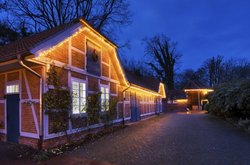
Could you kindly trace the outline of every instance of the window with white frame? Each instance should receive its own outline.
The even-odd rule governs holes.
[[[75,114],[86,113],[86,83],[83,82],[78,80],[77,82],[77,80],[73,80],[72,83],[72,89],[73,95],[72,106],[73,110],[72,113]]]
[[[102,86],[101,89],[101,111],[108,111],[109,109],[109,88],[107,87]]]
[[[6,88],[6,94],[14,94],[19,93],[19,85],[17,84],[10,84],[12,85],[7,85]]]

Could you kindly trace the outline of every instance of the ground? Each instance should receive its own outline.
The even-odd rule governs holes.
[[[87,144],[77,150],[71,151],[45,162],[45,164],[61,165],[62,164],[86,164],[97,165],[101,164],[106,165],[112,164],[129,165],[142,165],[191,164],[228,164],[226,165],[235,164],[249,164],[250,160],[250,135],[245,132],[218,118],[207,114],[201,113],[188,114],[184,112],[178,112],[174,113],[168,113],[146,120],[133,124],[126,128],[104,137],[92,143]]]
[[[0,164],[2,165],[6,165],[13,164],[13,165],[17,164],[21,164],[26,165],[33,164],[27,157],[26,153],[34,151],[35,150],[30,147],[29,147],[21,145],[14,144],[3,142],[0,141]]]

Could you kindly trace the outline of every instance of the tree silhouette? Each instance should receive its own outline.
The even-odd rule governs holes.
[[[164,35],[157,35],[152,38],[148,39],[145,39],[144,41],[146,45],[145,51],[148,56],[150,57],[148,62],[147,63],[155,72],[157,76],[167,87],[170,90],[174,89],[174,82],[175,68],[177,63],[181,56],[177,51],[176,49],[177,43],[175,42],[171,42],[169,38],[168,38]]]

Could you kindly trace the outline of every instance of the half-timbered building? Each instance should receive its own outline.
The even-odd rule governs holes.
[[[77,94],[74,98],[77,102],[72,105],[72,115],[87,115],[87,111],[80,111],[82,103],[86,102],[87,98],[97,91],[101,91],[102,96],[100,101],[104,102],[112,97],[118,98],[116,117],[112,122],[133,121],[141,120],[141,118],[160,113],[162,108],[161,101],[165,96],[165,92],[164,85],[158,81],[148,78],[138,78],[124,71],[117,54],[117,46],[82,19],[78,19],[69,23],[41,32],[6,45],[0,48],[0,134],[1,140],[30,145],[36,148],[39,146],[46,148],[51,146],[56,143],[63,143],[64,134],[54,133],[51,127],[51,118],[45,111],[42,105],[42,95],[52,87],[47,83],[48,71],[52,64],[57,68],[62,70],[60,75],[60,79],[63,85]],[[88,125],[83,123],[81,129],[76,128],[73,121],[69,121],[67,133],[71,135],[90,128],[102,127],[102,124]]]

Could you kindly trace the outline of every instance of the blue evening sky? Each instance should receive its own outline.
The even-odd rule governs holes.
[[[250,59],[250,0],[129,0],[133,14],[133,22],[130,26],[125,28],[119,36],[123,41],[130,40],[130,49],[126,50],[126,56],[138,59],[142,58],[144,55],[144,45],[142,45],[142,39],[146,37],[151,37],[158,33],[165,34],[173,40],[178,42],[177,48],[182,55],[181,62],[181,70],[189,68],[197,69],[202,64],[205,59],[219,54],[225,56],[226,60],[232,57],[246,58]]]

